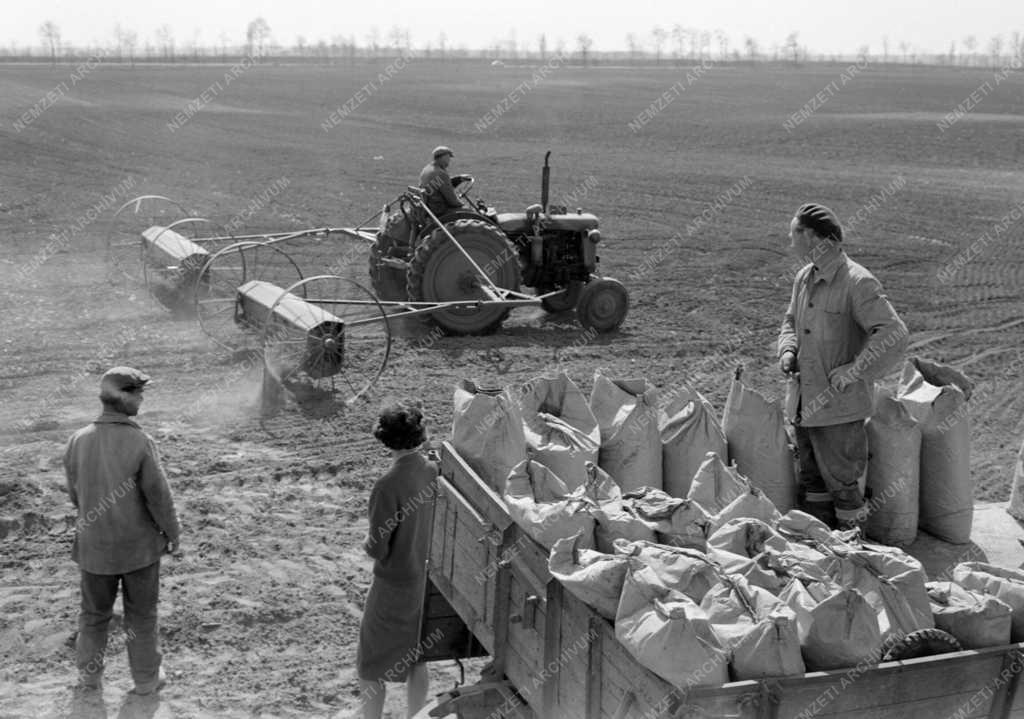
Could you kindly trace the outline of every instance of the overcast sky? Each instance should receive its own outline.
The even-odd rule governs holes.
[[[869,45],[872,53],[881,53],[883,36],[889,36],[890,53],[898,53],[901,41],[920,52],[946,52],[954,40],[959,50],[968,34],[978,39],[978,52],[985,52],[993,35],[1003,34],[1005,47],[1013,30],[1024,30],[1024,6],[1013,0],[979,0],[969,3],[946,0],[860,0],[848,3],[807,0],[723,0],[696,2],[661,0],[463,0],[447,3],[430,0],[385,0],[381,2],[342,0],[171,0],[153,5],[135,0],[25,0],[4,2],[0,25],[0,45],[40,46],[39,25],[52,19],[61,29],[63,42],[75,45],[110,43],[115,23],[138,32],[140,46],[153,41],[155,30],[165,23],[172,28],[178,48],[192,44],[219,45],[224,35],[231,44],[242,44],[247,23],[260,15],[269,23],[273,41],[290,47],[301,34],[308,43],[351,35],[362,45],[375,26],[384,42],[395,25],[409,29],[414,46],[436,45],[440,32],[446,33],[449,46],[489,47],[499,42],[506,46],[513,33],[518,45],[536,50],[538,35],[547,34],[549,50],[556,48],[558,37],[572,50],[580,33],[588,33],[594,40],[593,50],[626,49],[626,34],[633,31],[642,45],[650,48],[651,31],[656,25],[668,29],[677,24],[693,28],[724,31],[734,49],[751,35],[765,52],[795,30],[811,52],[854,54],[862,45]]]

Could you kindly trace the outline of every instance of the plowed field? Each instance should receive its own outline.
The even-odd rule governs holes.
[[[359,617],[371,574],[360,547],[369,488],[389,460],[369,434],[377,406],[390,395],[421,398],[438,438],[450,426],[452,386],[461,377],[492,385],[521,381],[561,368],[589,393],[594,370],[647,378],[667,391],[686,380],[721,408],[734,366],[744,364],[748,382],[773,396],[781,391],[773,344],[795,270],[785,254],[789,218],[800,203],[814,199],[832,206],[849,227],[848,254],[876,273],[911,330],[912,353],[960,367],[979,384],[971,403],[973,471],[978,499],[1006,499],[1024,427],[1024,248],[1020,203],[1024,196],[1024,78],[1011,74],[973,111],[943,131],[937,124],[992,72],[870,66],[840,86],[841,67],[714,67],[690,82],[684,69],[559,68],[527,92],[507,95],[533,75],[530,68],[415,62],[382,83],[383,63],[327,67],[255,66],[226,81],[227,67],[99,67],[72,83],[70,67],[0,66],[0,716],[60,717],[72,712],[73,657],[69,642],[77,611],[77,571],[69,556],[73,519],[59,459],[68,435],[98,413],[97,377],[115,363],[139,366],[155,377],[139,419],[160,445],[183,523],[184,557],[165,560],[160,629],[171,681],[157,702],[138,707],[124,697],[130,685],[124,651],[111,652],[104,707],[92,707],[95,716],[348,716],[357,706],[353,665]],[[145,194],[169,195],[193,213],[243,232],[356,224],[413,181],[438,143],[455,148],[453,171],[473,173],[479,194],[504,211],[539,201],[542,153],[553,149],[552,200],[596,213],[602,220],[601,267],[627,284],[633,304],[622,331],[592,339],[572,317],[519,308],[491,337],[447,338],[419,325],[399,327],[389,367],[368,401],[326,421],[290,410],[264,426],[258,421],[258,372],[208,341],[192,320],[171,314],[106,259],[107,221],[124,198]],[[285,246],[307,274],[341,263],[343,273],[365,280],[366,249],[333,239],[308,239]],[[783,124],[833,81],[839,88],[822,107],[788,129]],[[433,667],[434,689],[451,683],[451,667]],[[355,107],[332,128],[330,113]],[[401,696],[388,702],[400,717]]]

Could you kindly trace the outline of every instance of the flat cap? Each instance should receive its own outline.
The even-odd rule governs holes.
[[[454,156],[453,151],[449,147],[445,146],[437,146],[433,151],[433,158],[437,159],[446,154],[449,155]]]
[[[109,369],[102,377],[100,385],[101,395],[107,391],[119,392],[136,390],[143,387],[150,381],[150,377],[138,369],[125,366],[120,366]]]

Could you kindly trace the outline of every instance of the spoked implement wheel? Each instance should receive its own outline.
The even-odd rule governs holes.
[[[613,331],[621,325],[627,315],[629,306],[628,292],[622,283],[610,278],[599,278],[588,282],[583,288],[576,308],[578,319],[584,328],[601,333]]]
[[[244,241],[224,248],[210,256],[196,276],[193,291],[195,313],[203,332],[217,345],[234,352],[250,348],[254,350],[262,346],[261,333],[262,323],[256,324],[240,312],[238,288],[253,279],[269,282],[281,288],[287,287],[303,279],[301,270],[289,255],[277,247],[254,241]],[[298,288],[300,298],[304,288]]]
[[[577,305],[585,283],[578,281],[572,281],[562,288],[559,293],[546,298],[541,301],[542,306],[548,313],[559,313],[574,309]],[[540,295],[559,289],[555,287],[540,287],[536,292]]]
[[[142,242],[142,261],[143,279],[149,293],[164,306],[177,313],[189,313],[193,307],[193,293],[197,279],[214,248],[194,242],[203,232],[213,232],[221,236],[228,236],[227,230],[222,226],[208,219],[197,217],[185,217],[177,220],[159,229],[147,229],[147,240]]]
[[[143,261],[141,232],[152,226],[166,227],[176,220],[190,215],[184,206],[176,201],[160,195],[142,195],[127,201],[116,210],[108,221],[106,231],[106,248],[108,276],[112,283],[118,284],[128,281],[134,283],[144,282]]]
[[[303,280],[288,287],[270,307],[263,333],[265,368],[270,378],[289,393],[303,409],[321,416],[326,416],[364,397],[373,387],[385,369],[390,352],[391,338],[387,314],[373,293],[356,282],[334,275],[322,275]]]
[[[482,281],[477,271],[440,227],[420,242],[409,267],[407,288],[409,301],[445,302],[489,299],[481,287]],[[521,276],[517,252],[499,228],[481,220],[461,219],[447,224],[446,228],[496,286],[504,289],[519,290]],[[508,315],[510,308],[493,303],[477,307],[440,309],[430,314],[431,320],[451,335],[486,334],[495,331]]]

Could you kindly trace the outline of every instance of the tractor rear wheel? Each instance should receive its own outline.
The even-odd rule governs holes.
[[[440,227],[420,241],[409,267],[407,282],[407,292],[409,301],[443,302],[489,299],[480,286],[481,282],[477,272]],[[521,278],[518,254],[501,230],[488,222],[474,219],[459,219],[444,226],[495,285],[501,288],[519,291]],[[491,333],[501,326],[510,309],[497,303],[473,308],[446,308],[430,313],[431,320],[451,335],[470,335]]]
[[[578,319],[583,327],[600,333],[611,332],[618,328],[625,319],[629,306],[628,292],[622,283],[610,278],[600,278],[588,282],[583,288],[576,308]]]

